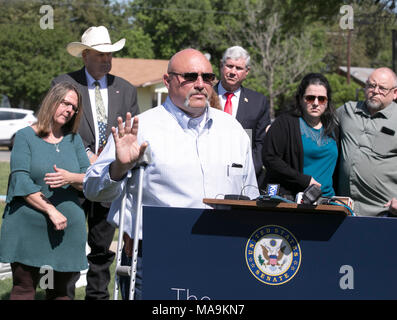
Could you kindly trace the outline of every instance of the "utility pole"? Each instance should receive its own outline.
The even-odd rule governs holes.
[[[394,72],[396,72],[396,68],[397,50],[397,30],[392,30],[392,68]]]
[[[351,34],[352,30],[350,29],[348,29],[347,47],[347,82],[348,86],[350,83],[350,75],[351,57]]]

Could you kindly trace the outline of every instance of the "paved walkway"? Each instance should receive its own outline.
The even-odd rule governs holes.
[[[9,162],[10,160],[10,154],[11,152],[7,150],[0,150],[0,162]]]

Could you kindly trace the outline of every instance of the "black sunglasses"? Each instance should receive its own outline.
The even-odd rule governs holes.
[[[308,95],[304,96],[305,101],[309,103],[314,103],[316,98],[318,99],[319,104],[325,104],[327,101],[328,100],[326,96],[319,96],[311,95]]]
[[[173,72],[169,72],[169,74],[172,74],[177,75],[182,77],[185,81],[194,82],[196,81],[199,75],[201,75],[202,78],[204,82],[211,82],[215,80],[215,74],[213,73],[204,73],[198,74],[200,73],[195,72],[179,73]]]

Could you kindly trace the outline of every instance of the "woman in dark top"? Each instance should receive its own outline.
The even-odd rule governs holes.
[[[10,176],[5,209],[0,236],[0,262],[10,262],[13,276],[13,288],[9,299],[34,299],[37,285],[45,285],[47,299],[68,299],[66,291],[68,282],[76,273],[88,268],[85,250],[86,238],[85,216],[79,202],[78,192],[82,190],[83,179],[89,163],[82,141],[77,131],[82,113],[80,94],[72,84],[60,83],[50,89],[39,110],[37,123],[17,131],[10,161]],[[40,280],[41,275],[46,276],[45,280]]]
[[[332,92],[328,81],[322,74],[310,73],[303,78],[297,90],[295,97],[295,102],[291,110],[287,113],[280,115],[271,126],[266,135],[262,156],[266,171],[265,183],[261,188],[265,188],[267,184],[280,184],[280,195],[295,197],[297,193],[304,191],[310,185],[314,184],[321,187],[323,196],[330,197],[335,195],[333,187],[333,174],[336,166],[338,155],[338,132],[335,123],[335,112],[332,102]]]

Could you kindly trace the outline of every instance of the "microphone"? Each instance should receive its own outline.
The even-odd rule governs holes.
[[[316,185],[312,184],[304,190],[302,197],[302,200],[303,204],[312,204],[314,203],[321,197],[322,193],[321,188]]]
[[[258,206],[262,206],[269,202],[276,203],[284,202],[291,203],[295,203],[289,199],[291,197],[288,195],[279,195],[280,185],[281,184],[267,184],[265,194],[261,195],[256,199],[256,203]]]
[[[224,197],[225,200],[252,200],[247,196],[235,194],[226,194]]]
[[[267,184],[266,190],[266,194],[270,196],[275,196],[279,195],[280,185],[278,184]]]

